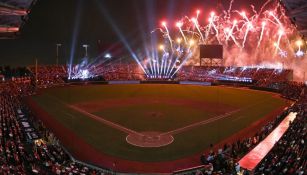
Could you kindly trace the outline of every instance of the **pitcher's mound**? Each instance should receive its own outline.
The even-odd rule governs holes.
[[[165,146],[172,143],[174,140],[173,136],[171,135],[162,134],[159,132],[142,132],[138,134],[129,134],[126,138],[126,140],[129,144],[140,147],[160,147]]]

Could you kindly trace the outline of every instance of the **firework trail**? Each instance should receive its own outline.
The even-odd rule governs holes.
[[[265,27],[266,23],[264,20],[262,23],[261,33],[258,41],[257,47],[258,49],[260,45],[262,40]]]

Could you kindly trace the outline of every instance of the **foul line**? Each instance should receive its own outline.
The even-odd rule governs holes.
[[[126,133],[131,134],[135,134],[143,136],[144,135],[133,130],[127,128],[123,126],[112,122],[97,116],[81,109],[72,105],[66,105],[69,107],[79,112],[88,116],[93,119],[103,123],[111,127],[119,130]]]
[[[234,110],[230,112],[225,113],[215,117],[205,120],[195,123],[179,128],[174,130],[170,131],[160,134],[161,135],[166,135],[173,134],[171,135],[177,134],[190,129],[197,127],[201,125],[204,125],[218,120],[221,119],[228,117],[234,113],[235,113],[241,110],[242,109],[236,109],[238,110]]]

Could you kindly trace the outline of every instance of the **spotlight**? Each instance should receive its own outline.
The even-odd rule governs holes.
[[[111,58],[112,57],[110,53],[106,53],[104,57],[105,58]]]

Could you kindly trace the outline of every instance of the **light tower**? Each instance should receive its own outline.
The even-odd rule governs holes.
[[[85,49],[85,57],[88,57],[88,49],[89,45],[87,44],[83,44],[83,46]]]
[[[59,47],[60,47],[63,45],[59,43],[57,44],[56,45],[56,65],[58,65],[59,61]]]

